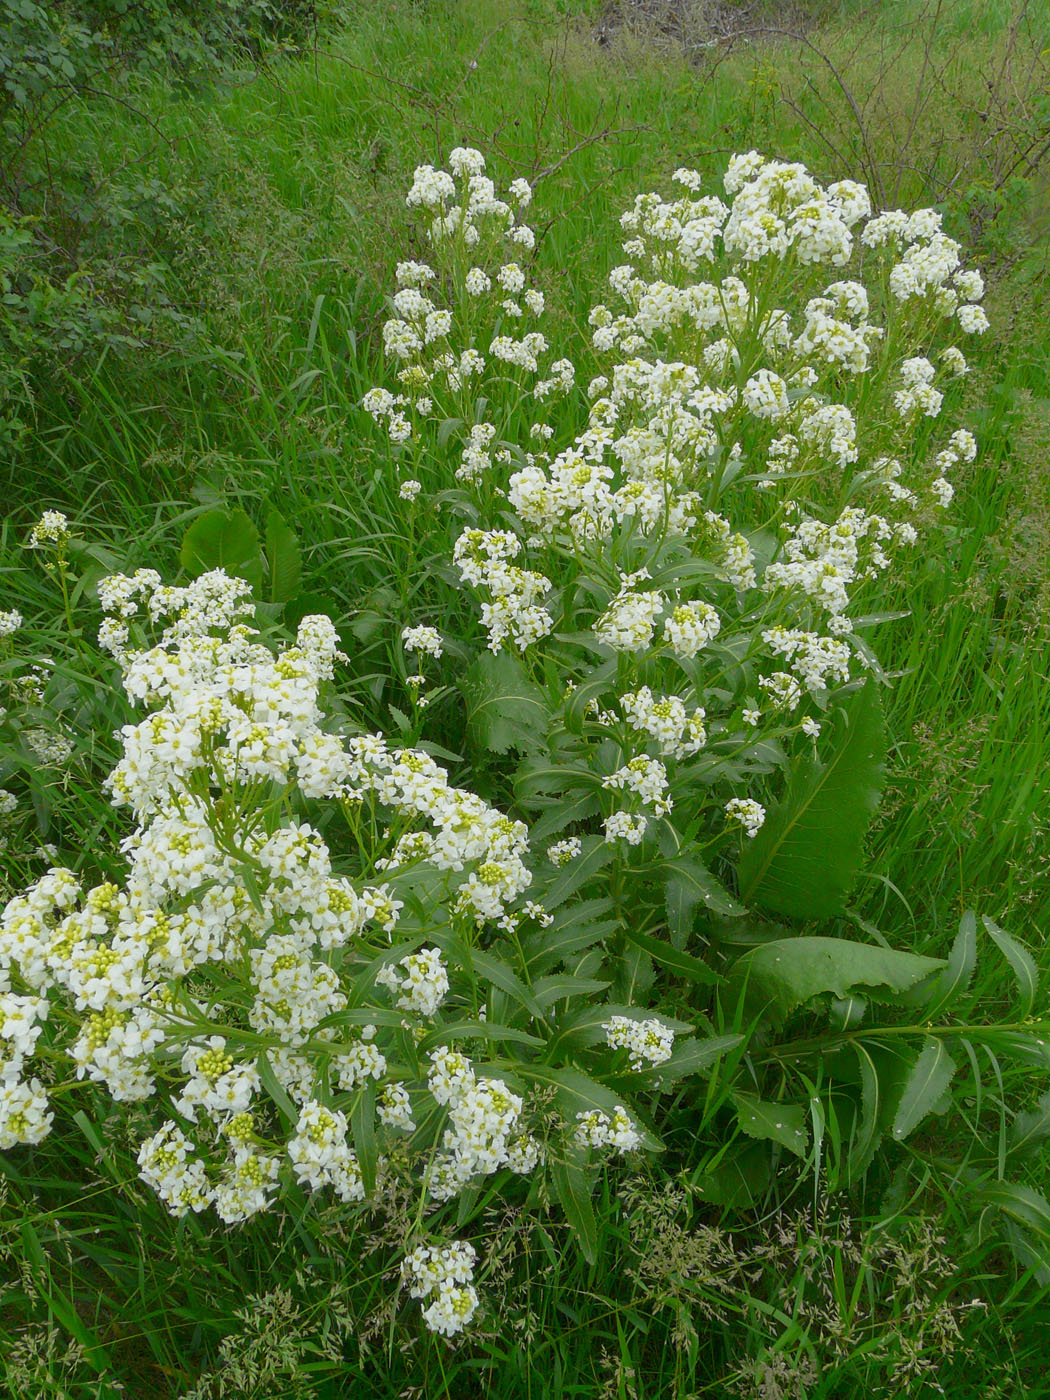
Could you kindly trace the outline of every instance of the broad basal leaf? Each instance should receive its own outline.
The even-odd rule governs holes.
[[[502,755],[513,749],[523,753],[534,752],[544,747],[550,710],[543,692],[530,678],[521,662],[510,653],[502,652],[495,655],[485,651],[475,659],[460,685],[467,703],[467,733],[477,747]]]
[[[945,965],[945,961],[852,941],[820,937],[799,937],[777,940],[749,950],[732,967],[729,982],[729,1004],[734,1004],[746,979],[747,987],[747,1008],[750,1014],[764,1013],[772,1021],[782,1021],[793,1009],[826,992],[845,999],[855,987],[886,986],[898,994]]]
[[[277,510],[270,508],[267,517],[265,545],[269,577],[269,600],[276,603],[287,603],[295,596],[301,577],[301,566],[299,542],[295,532],[285,521]]]
[[[864,837],[879,800],[883,783],[886,742],[881,703],[876,685],[871,679],[826,726],[826,741],[819,756],[803,758],[791,771],[783,801],[771,808],[759,833],[745,844],[738,871],[742,901],[785,915],[803,919],[823,918],[841,913],[860,868]]]
[[[180,564],[193,578],[220,567],[229,575],[246,579],[257,593],[261,590],[262,572],[258,534],[255,525],[243,510],[230,512],[215,508],[199,516],[185,531],[180,552]]]

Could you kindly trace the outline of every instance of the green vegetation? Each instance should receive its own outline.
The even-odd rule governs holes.
[[[25,619],[0,641],[0,781],[18,799],[2,816],[1,896],[69,865],[86,886],[125,879],[119,845],[135,825],[102,781],[120,758],[119,728],[143,720],[97,643],[99,579],[153,568],[180,585],[218,562],[254,581],[262,629],[273,646],[289,645],[300,617],[328,612],[346,653],[325,707],[351,732],[383,732],[392,744],[428,742],[455,782],[548,832],[537,848],[569,830],[557,804],[577,804],[582,831],[593,817],[586,788],[551,788],[544,763],[580,775],[590,761],[583,704],[562,695],[569,676],[598,695],[579,640],[608,601],[575,552],[541,555],[559,587],[583,578],[548,671],[486,652],[474,593],[462,585],[451,551],[460,530],[508,528],[506,501],[462,491],[449,513],[425,508],[430,492],[455,489],[456,428],[424,440],[425,495],[409,509],[405,455],[360,406],[375,384],[398,388],[382,352],[396,263],[433,254],[407,205],[413,169],[476,146],[500,189],[523,176],[537,246],[519,259],[546,298],[545,335],[576,367],[577,390],[543,407],[559,451],[587,420],[584,387],[607,367],[592,348],[588,312],[623,259],[618,219],[640,190],[670,196],[672,171],[688,166],[716,193],[733,152],[803,162],[820,182],[863,179],[877,208],[935,206],[968,265],[984,270],[991,330],[965,342],[971,371],[954,391],[949,424],[973,429],[980,451],[954,468],[949,512],[925,511],[919,547],[863,594],[885,685],[837,698],[818,757],[773,766],[764,794],[774,818],[752,845],[730,847],[676,794],[719,881],[703,893],[752,906],[740,938],[717,938],[691,881],[710,872],[663,850],[660,888],[630,887],[639,943],[569,969],[647,1007],[644,972],[662,950],[660,1008],[728,1038],[755,1029],[639,1111],[661,1113],[668,1153],[631,1155],[595,1172],[590,1195],[574,1163],[553,1172],[555,1199],[512,1189],[442,1209],[447,1238],[471,1237],[483,1255],[479,1322],[450,1341],[420,1323],[419,1306],[396,1291],[415,1198],[397,1196],[386,1216],[294,1189],[290,1205],[229,1227],[209,1212],[175,1219],[139,1176],[138,1144],[158,1127],[150,1103],[119,1104],[82,1082],[56,1108],[54,1130],[0,1155],[0,1354],[13,1397],[617,1397],[1045,1396],[1046,1287],[1050,1282],[1050,1057],[1042,1049],[1050,908],[1050,16],[991,0],[797,8],[394,0],[320,15],[266,5],[67,6],[0,0],[0,52],[14,34],[38,59],[35,88],[0,66],[0,607]],[[862,1113],[878,1098],[868,1129],[831,1117],[834,1082],[855,1015],[853,990],[883,1003],[871,1009],[870,1062],[844,1072]],[[415,710],[401,630],[426,621],[441,630],[430,706]],[[500,439],[530,451],[528,402],[500,403]],[[507,979],[472,995],[527,1035]],[[27,549],[44,510],[68,515],[61,551]],[[622,898],[595,834],[588,897]],[[787,1046],[812,1070],[812,1093],[789,1078]],[[41,734],[70,751],[61,762],[41,762]],[[583,1035],[566,1064],[597,1065]],[[529,897],[542,901],[560,880],[538,874]]]

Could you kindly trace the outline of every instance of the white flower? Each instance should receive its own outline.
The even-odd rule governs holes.
[[[752,799],[740,798],[735,798],[726,803],[725,808],[727,819],[740,824],[744,829],[748,838],[754,838],[764,823],[766,814],[765,809],[762,805]]]
[[[30,548],[52,547],[61,547],[70,537],[68,518],[63,513],[53,510],[48,510],[43,512],[38,522],[34,525],[29,537],[28,544]]]
[[[693,657],[717,635],[721,626],[720,618],[714,607],[704,602],[697,601],[687,604],[681,604],[673,608],[664,625],[664,639],[677,655],[687,658]]]
[[[958,308],[957,316],[961,329],[967,333],[981,334],[988,330],[990,323],[986,314],[980,306],[969,304],[963,304]]]
[[[419,1245],[402,1261],[401,1272],[413,1298],[434,1300],[423,1311],[424,1320],[429,1329],[443,1335],[452,1335],[464,1329],[472,1319],[478,1307],[478,1294],[471,1283],[477,1254],[469,1243],[458,1241],[444,1247]]]
[[[574,1139],[578,1145],[600,1148],[611,1147],[624,1154],[640,1146],[641,1138],[630,1118],[622,1106],[616,1106],[610,1116],[599,1110],[577,1113]]]
[[[580,855],[582,851],[582,843],[580,838],[572,837],[560,841],[551,845],[547,850],[547,856],[550,861],[557,866],[564,866]]]
[[[443,652],[443,645],[441,636],[437,629],[427,626],[405,627],[400,635],[406,652],[422,652],[434,658],[440,658]]]
[[[609,816],[603,823],[604,838],[607,843],[612,844],[621,839],[633,846],[640,845],[648,825],[646,816],[620,810]]]

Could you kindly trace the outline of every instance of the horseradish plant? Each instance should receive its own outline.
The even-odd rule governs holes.
[[[140,1174],[175,1215],[211,1211],[233,1226],[308,1187],[364,1213],[410,1196],[400,1275],[431,1331],[460,1332],[480,1307],[469,1224],[494,1188],[537,1210],[559,1201],[589,1258],[598,1238],[590,1195],[598,1166],[620,1154],[668,1150],[695,1173],[712,1201],[745,1201],[794,1161],[841,1187],[865,1172],[885,1134],[900,1140],[949,1102],[954,1078],[979,1074],[975,1043],[1046,1064],[1032,1009],[1033,967],[1022,947],[985,921],[1022,985],[1022,1004],[1007,1027],[964,1016],[977,924],[966,918],[948,961],[771,926],[756,910],[803,918],[839,912],[855,877],[882,770],[876,658],[864,636],[882,575],[951,501],[951,468],[976,453],[970,433],[940,428],[942,387],[967,368],[946,329],[981,330],[980,285],[931,211],[871,215],[865,190],[849,181],[823,189],[800,168],[738,156],[726,176],[727,205],[679,170],[680,199],[643,195],[623,218],[629,262],[611,274],[617,305],[593,308],[595,350],[609,362],[589,386],[586,423],[560,447],[552,417],[569,422],[575,371],[537,328],[545,308],[522,265],[534,246],[524,180],[501,201],[476,151],[453,151],[449,172],[419,169],[408,202],[425,213],[434,264],[402,263],[384,339],[397,379],[365,397],[397,453],[407,530],[423,503],[468,523],[449,544],[455,572],[478,603],[479,638],[462,687],[482,795],[454,785],[422,741],[407,747],[325,717],[339,641],[327,617],[304,617],[293,642],[263,638],[247,581],[210,567],[201,538],[185,558],[196,580],[174,588],[149,569],[103,580],[101,640],[145,718],[126,727],[108,792],[131,816],[124,881],[87,886],[59,867],[7,904],[0,921],[0,1147],[39,1143],[76,1079],[156,1120],[137,1150]],[[399,639],[421,670],[408,684],[419,734],[443,636],[423,619]]]

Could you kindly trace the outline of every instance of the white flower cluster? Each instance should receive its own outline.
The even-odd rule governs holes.
[[[352,804],[371,802],[428,825],[393,841],[384,868],[422,859],[443,873],[456,909],[474,920],[498,919],[528,885],[526,829],[450,783],[444,771],[424,752],[389,750],[378,735],[344,741],[323,730],[318,690],[338,655],[335,631],[326,617],[304,618],[294,644],[276,655],[253,640],[247,585],[221,573],[206,574],[184,589],[165,588],[151,571],[104,580],[98,592],[107,611],[127,630],[115,648],[129,696],[151,708],[148,718],[123,730],[124,754],[108,781],[115,802],[130,804],[139,824],[124,843],[128,881],[83,890],[69,870],[53,869],[0,914],[0,1046],[6,1046],[2,1128],[5,1143],[39,1141],[52,1121],[39,1080],[24,1073],[52,999],[60,999],[74,1028],[65,1048],[76,1074],[104,1084],[116,1101],[146,1100],[163,1089],[183,1123],[197,1125],[199,1144],[171,1124],[143,1147],[143,1172],[173,1208],[198,1210],[211,1201],[224,1219],[242,1218],[270,1202],[279,1155],[229,1137],[225,1128],[255,1112],[261,1084],[255,1051],[246,1059],[240,1038],[186,1031],[185,1018],[208,1021],[215,993],[195,979],[196,970],[213,963],[250,980],[241,1028],[269,1039],[271,1068],[278,1081],[301,1106],[314,1101],[314,1066],[301,1047],[326,1045],[341,1088],[386,1072],[370,1026],[350,1045],[323,1022],[347,1005],[339,969],[344,950],[373,929],[389,936],[402,907],[389,888],[336,875],[327,845],[313,826],[284,817],[278,803],[261,822],[251,795],[261,781],[310,798],[331,797]],[[432,1016],[449,987],[437,950],[425,949],[378,976],[379,985],[394,983],[402,1010]],[[348,1157],[330,1181],[349,1200],[358,1189]],[[162,634],[154,646],[132,647],[129,629],[153,624]],[[225,1163],[213,1169],[208,1141],[224,1146]]]
[[[582,840],[577,837],[571,837],[552,844],[547,850],[547,857],[554,865],[560,867],[568,864],[573,860],[579,857],[582,851]]]
[[[622,790],[635,794],[644,806],[652,807],[655,815],[664,817],[671,809],[673,804],[667,794],[667,774],[665,766],[658,760],[639,755],[628,763],[602,779],[602,787],[611,790]]]
[[[392,965],[386,965],[376,974],[376,983],[398,994],[396,1003],[398,1007],[425,1017],[431,1017],[436,1013],[449,989],[447,971],[437,948],[427,948],[404,958],[397,965],[405,971],[400,976]]]
[[[743,827],[747,837],[753,839],[758,833],[765,821],[766,813],[764,807],[753,799],[741,798],[733,798],[725,806],[725,812],[728,820]]]
[[[67,515],[55,510],[45,510],[31,531],[28,540],[28,547],[34,549],[61,549],[71,537]]]
[[[485,171],[485,159],[478,150],[460,147],[450,153],[447,171],[428,165],[418,167],[406,203],[424,213],[438,269],[410,260],[398,263],[390,318],[383,327],[384,350],[397,366],[398,393],[377,385],[366,393],[361,404],[395,444],[416,444],[426,423],[439,424],[457,420],[469,423],[456,476],[465,483],[480,485],[492,468],[490,444],[500,433],[498,424],[476,422],[464,413],[476,382],[488,371],[512,369],[524,389],[535,376],[531,391],[537,400],[568,392],[574,384],[574,367],[565,359],[549,366],[545,378],[538,378],[550,347],[539,329],[517,329],[525,318],[541,318],[546,307],[543,292],[529,284],[529,272],[520,259],[535,248],[535,234],[524,218],[533,194],[527,180],[515,179],[502,199]],[[414,501],[421,487],[415,477],[406,477],[398,487],[401,498]]]
[[[704,726],[705,710],[696,706],[690,714],[684,701],[678,696],[655,697],[648,686],[643,686],[636,692],[623,694],[620,698],[621,709],[633,729],[651,736],[658,744],[662,753],[673,758],[685,758],[700,751],[706,742],[707,734]]]
[[[433,1299],[423,1311],[424,1322],[431,1331],[448,1336],[463,1330],[473,1318],[480,1302],[472,1282],[477,1253],[469,1243],[457,1241],[447,1247],[417,1245],[406,1257],[401,1266],[402,1277],[409,1287],[409,1296],[422,1300]]]
[[[658,1019],[654,1018],[639,1020],[616,1014],[602,1027],[606,1034],[606,1043],[613,1049],[627,1049],[630,1059],[631,1068],[636,1071],[665,1062],[673,1052],[674,1030]]]
[[[461,534],[456,543],[453,558],[463,580],[490,596],[481,606],[482,621],[488,633],[490,651],[498,653],[508,638],[520,651],[550,632],[554,619],[540,603],[551,590],[550,580],[543,575],[511,563],[521,552],[522,542],[509,531],[485,531],[469,529]]]
[[[402,630],[401,637],[405,651],[411,653],[419,652],[437,659],[443,654],[443,644],[441,636],[437,629],[427,626],[407,627]]]
[[[623,1154],[637,1149],[641,1144],[641,1137],[629,1116],[622,1106],[616,1106],[610,1115],[598,1110],[577,1113],[576,1118],[575,1140],[578,1145],[600,1149],[611,1148]]]
[[[287,1151],[296,1180],[315,1189],[331,1185],[341,1200],[348,1202],[363,1200],[365,1193],[357,1157],[347,1141],[348,1124],[345,1115],[337,1110],[332,1110],[313,1100],[308,1100],[303,1104],[294,1135],[289,1139]]]
[[[431,1053],[428,1086],[434,1098],[449,1109],[449,1125],[443,1134],[441,1150],[432,1163],[429,1188],[431,1198],[440,1202],[460,1193],[463,1187],[480,1176],[491,1174],[503,1167],[524,1175],[532,1171],[542,1158],[541,1144],[518,1127],[524,1101],[498,1079],[476,1078],[470,1064],[460,1052],[444,1048]]]
[[[594,605],[590,620],[559,626],[558,645],[578,636],[584,653],[610,648],[621,684],[590,701],[581,760],[600,772],[602,787],[633,797],[633,808],[602,817],[604,840],[636,848],[681,799],[673,765],[694,763],[696,773],[718,771],[708,731],[743,755],[782,735],[818,736],[828,695],[870,664],[864,644],[852,641],[851,609],[859,591],[917,543],[928,502],[945,507],[952,498],[951,469],[976,449],[970,434],[958,433],[927,455],[919,429],[943,414],[950,379],[966,372],[965,356],[938,337],[981,320],[982,276],[966,268],[934,211],[874,213],[865,187],[847,179],[824,187],[802,167],[749,152],[730,160],[722,196],[706,193],[699,172],[676,170],[676,195],[640,194],[621,219],[626,260],[610,272],[611,299],[590,309],[593,346],[609,362],[590,382],[584,428],[558,450],[550,423],[535,423],[524,439],[541,451],[511,451],[496,411],[508,367],[532,365],[527,346],[502,324],[487,350],[499,363],[474,381],[480,407],[465,406],[462,420],[476,424],[463,450],[461,480],[478,487],[481,519],[458,539],[453,557],[464,583],[476,590],[490,649],[531,647],[551,635],[558,604],[579,610]],[[688,791],[693,815],[698,791],[711,794],[708,822],[714,836],[737,824],[753,837],[765,816],[760,802],[713,791],[708,781]],[[526,282],[522,263],[512,258],[472,278],[472,293],[520,299]],[[505,497],[521,526],[501,514],[500,529],[488,529],[499,464],[510,467]],[[497,427],[506,445],[493,454],[488,429]],[[574,383],[571,362],[563,362],[564,386]],[[774,498],[756,513],[755,492]],[[639,756],[638,734],[656,746]],[[888,437],[899,456],[879,456]],[[575,681],[594,668],[582,658]],[[532,569],[517,565],[527,545]],[[573,858],[559,842],[556,859]],[[732,675],[735,693],[719,688]]]

